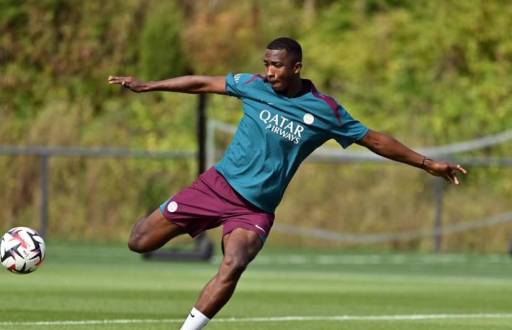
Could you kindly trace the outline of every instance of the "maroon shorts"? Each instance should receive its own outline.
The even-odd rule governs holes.
[[[266,212],[256,207],[240,196],[214,167],[201,174],[192,184],[169,199],[160,206],[160,210],[164,217],[173,223],[184,228],[189,235],[193,237],[206,230],[223,225],[223,235],[228,234],[238,227],[255,232],[264,241],[268,236],[274,220],[274,214]]]

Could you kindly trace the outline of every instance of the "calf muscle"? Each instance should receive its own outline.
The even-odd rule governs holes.
[[[209,318],[215,316],[218,312],[230,299],[242,274],[245,270],[247,266],[255,257],[262,247],[262,243],[257,234],[253,232],[238,228],[224,237],[224,242],[225,254],[218,272],[204,288],[196,304],[196,308]]]

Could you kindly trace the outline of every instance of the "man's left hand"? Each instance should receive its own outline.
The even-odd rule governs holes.
[[[423,168],[432,175],[442,177],[449,182],[456,185],[460,184],[459,178],[456,176],[459,174],[467,174],[467,172],[461,165],[448,163],[447,162],[435,161],[427,158],[423,163]]]

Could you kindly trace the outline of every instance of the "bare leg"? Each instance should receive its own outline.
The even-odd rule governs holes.
[[[173,238],[186,232],[180,227],[172,223],[168,220],[164,218],[159,209],[157,209],[148,216],[138,221],[133,227],[129,238],[128,245],[132,251],[142,253],[151,251],[159,248]]]
[[[256,233],[244,229],[238,228],[223,238],[225,255],[221,264],[218,272],[203,289],[195,305],[196,308],[209,318],[212,318],[228,301],[231,297],[234,291],[240,277],[247,266],[254,258],[261,249],[263,244]]]

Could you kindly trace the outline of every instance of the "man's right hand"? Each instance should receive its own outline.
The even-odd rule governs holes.
[[[119,84],[124,87],[129,89],[134,92],[140,92],[142,91],[143,83],[130,76],[125,77],[109,76],[108,79],[109,84]]]

